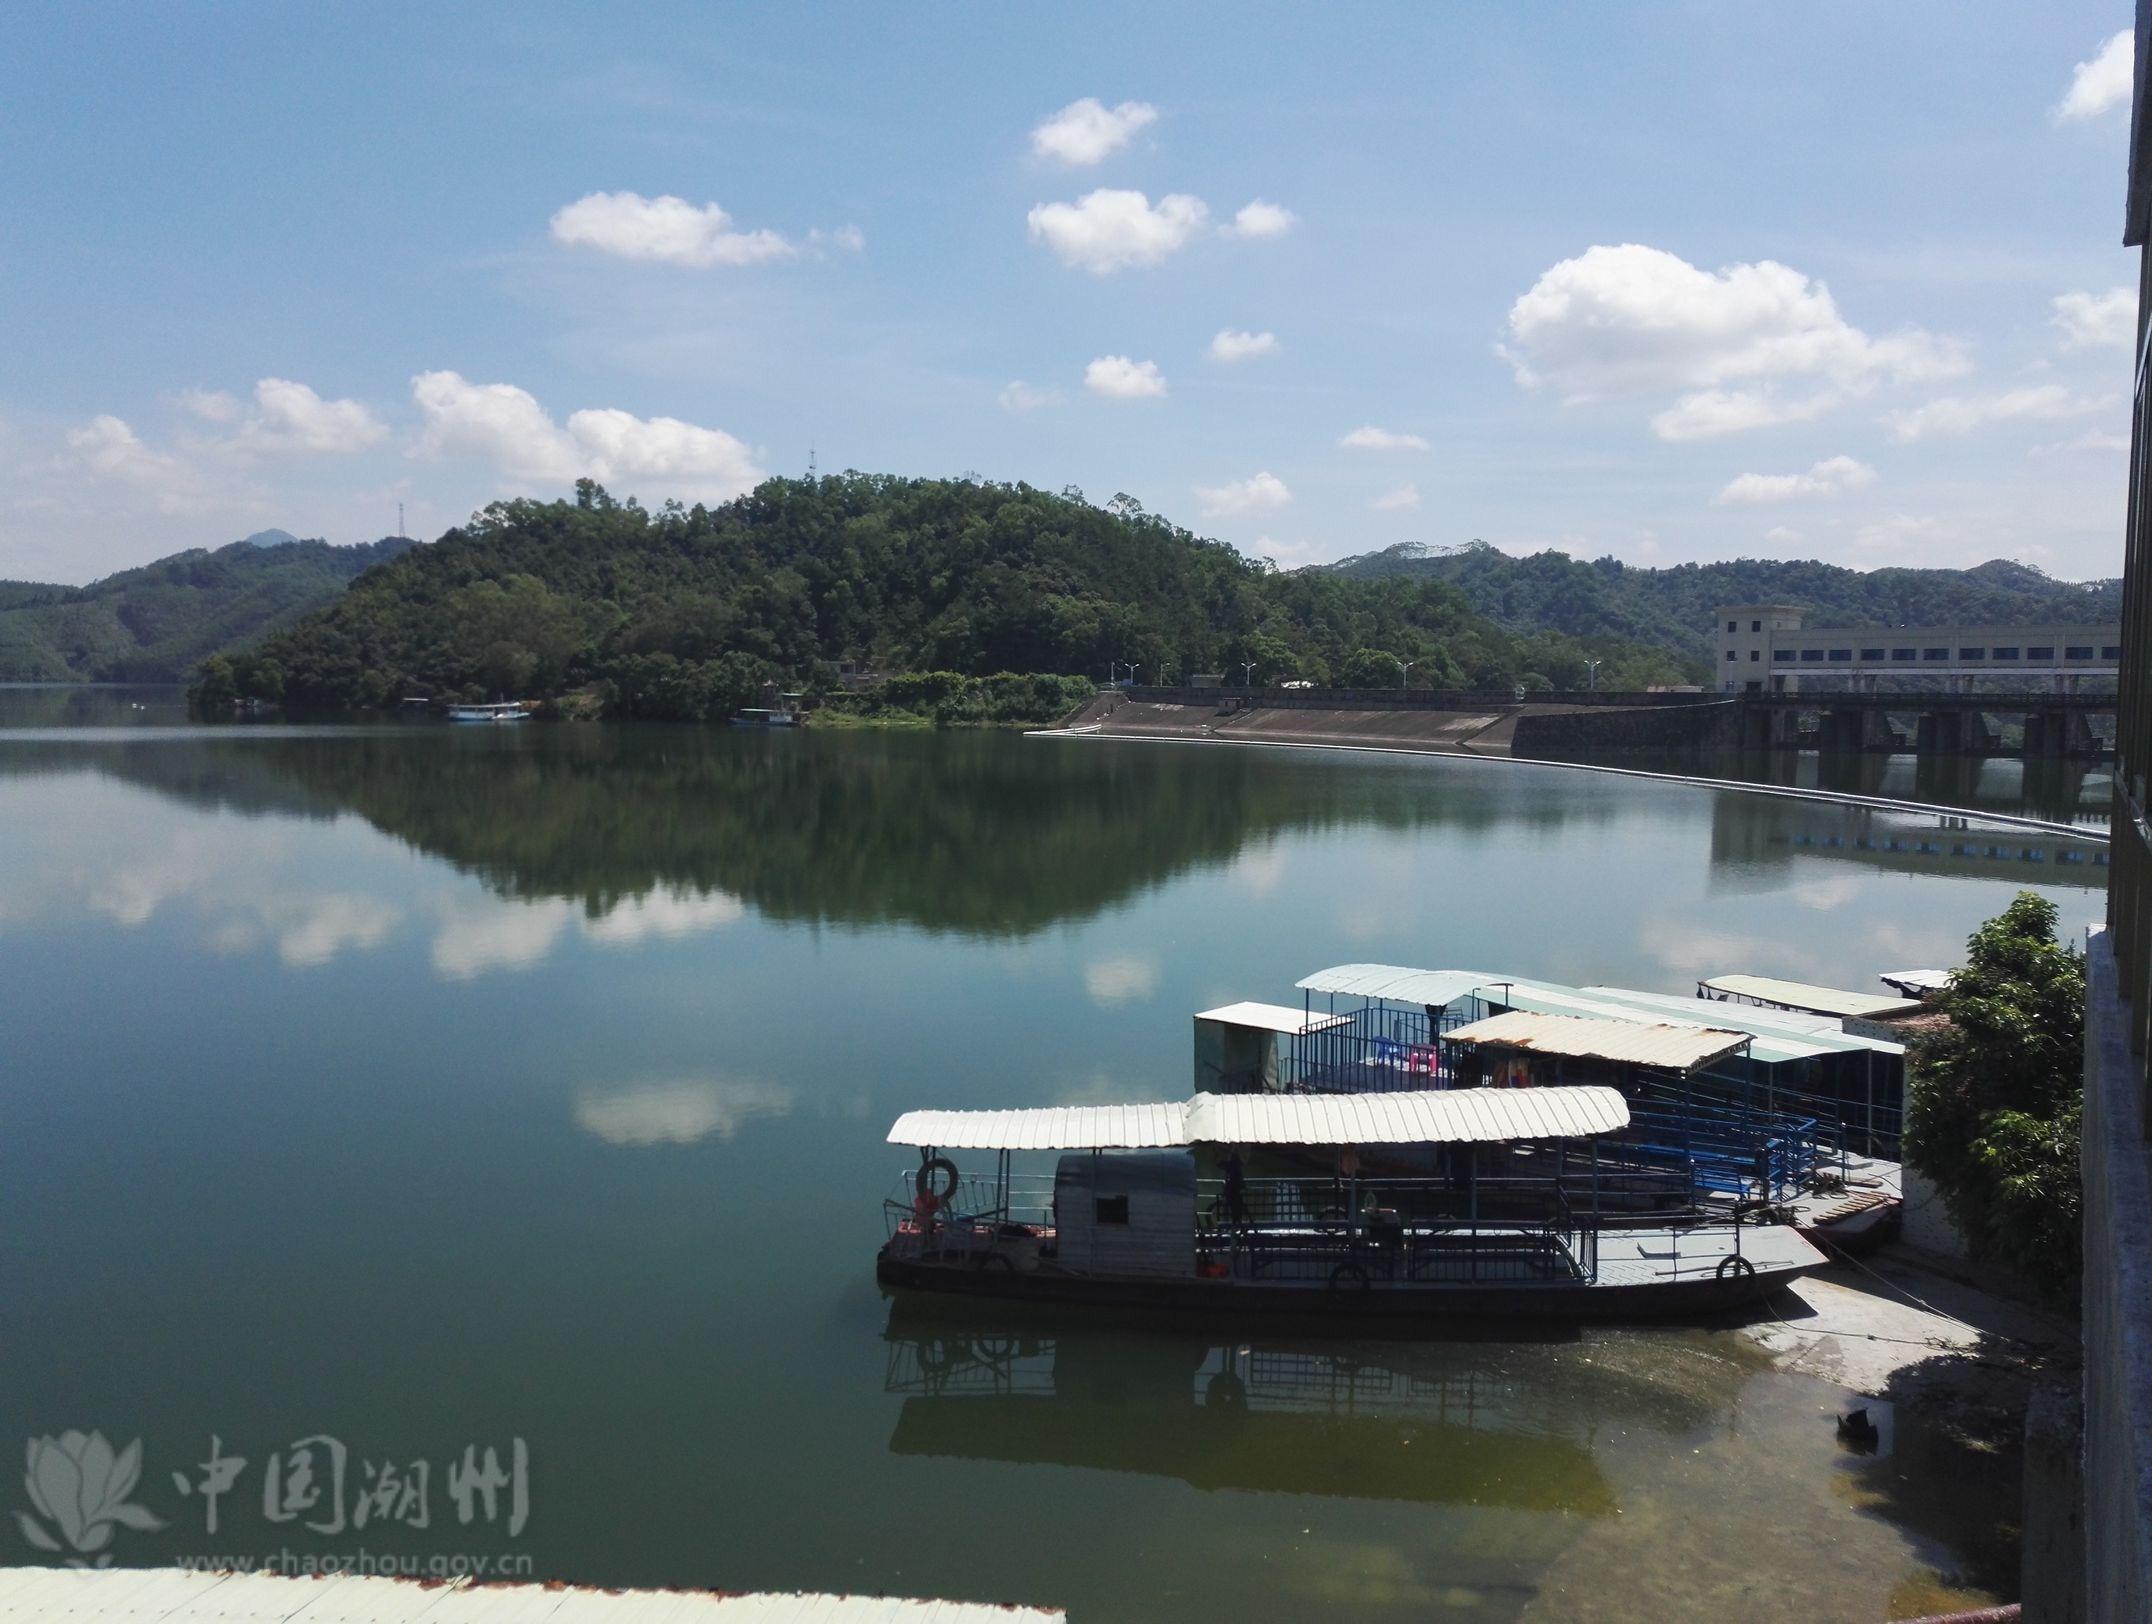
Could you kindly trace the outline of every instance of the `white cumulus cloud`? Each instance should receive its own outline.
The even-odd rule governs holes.
[[[237,420],[243,409],[238,399],[227,391],[192,388],[179,392],[178,401],[184,409],[204,421],[219,424],[226,424]]]
[[[2092,119],[2128,101],[2132,88],[2134,65],[2133,31],[2126,29],[2110,37],[2092,59],[2077,64],[2068,91],[2053,112],[2057,122]]]
[[[1816,418],[1842,404],[1842,397],[1828,390],[1790,399],[1760,390],[1710,390],[1692,392],[1652,417],[1651,425],[1656,436],[1670,442],[1690,441]]]
[[[1234,517],[1271,512],[1288,504],[1292,499],[1290,490],[1282,480],[1268,471],[1262,471],[1247,479],[1218,486],[1199,486],[1194,489],[1205,517]]]
[[[1278,351],[1279,346],[1274,334],[1268,331],[1256,332],[1233,330],[1221,330],[1211,340],[1208,352],[1213,360],[1229,363],[1270,356]]]
[[[1427,440],[1416,434],[1389,431],[1374,425],[1364,425],[1343,435],[1338,442],[1340,448],[1376,451],[1424,451],[1430,448]]]
[[[1891,413],[1885,420],[1896,439],[1906,443],[1932,437],[1963,435],[1999,422],[2065,420],[2102,409],[2107,402],[2076,396],[2060,384],[2046,384],[1981,395],[1942,397],[1915,409]]]
[[[2062,330],[2065,348],[2112,347],[2128,349],[2134,340],[2137,305],[2135,290],[2120,286],[2102,295],[2078,290],[2054,297],[2052,322]]]
[[[1146,360],[1139,362],[1123,355],[1108,355],[1091,360],[1085,370],[1085,386],[1092,393],[1110,399],[1128,400],[1163,397],[1167,392],[1167,384],[1155,361]]]
[[[508,479],[564,483],[586,475],[603,483],[648,482],[652,497],[723,501],[750,489],[765,476],[749,448],[729,433],[668,417],[641,418],[621,409],[585,409],[573,413],[562,428],[527,391],[509,384],[474,384],[451,370],[416,375],[412,384],[413,397],[427,421],[416,448],[422,456],[471,456],[493,463]]]
[[[1369,504],[1375,511],[1409,511],[1418,509],[1422,500],[1416,486],[1409,482],[1396,487],[1376,498]]]
[[[1250,239],[1260,239],[1281,236],[1290,231],[1298,219],[1288,208],[1256,198],[1237,211],[1231,224],[1223,229],[1227,235]]]
[[[1849,456],[1841,455],[1816,462],[1804,473],[1774,475],[1743,473],[1728,483],[1715,499],[1721,505],[1769,504],[1804,498],[1832,495],[1873,485],[1877,476],[1873,468]]]
[[[1058,390],[1033,385],[1021,380],[1012,380],[998,395],[998,402],[1003,410],[1014,413],[1028,412],[1059,404],[1063,398]]]
[[[220,505],[210,480],[188,461],[147,445],[123,418],[102,413],[85,424],[66,433],[66,444],[81,466],[96,475],[141,489],[153,500],[159,512],[171,516],[190,515],[210,511]]]
[[[1958,344],[1922,331],[1874,337],[1844,320],[1826,285],[1773,260],[1704,271],[1669,252],[1640,244],[1598,245],[1549,269],[1511,306],[1502,353],[1526,387],[1551,386],[1571,403],[1654,393],[1681,397],[1652,421],[1662,439],[1694,439],[1814,415],[1879,382],[1930,379],[1961,374],[1968,364]],[[1788,398],[1779,391],[1790,383],[1808,392]]]
[[[1121,148],[1159,116],[1155,107],[1139,101],[1124,101],[1110,109],[1094,96],[1074,101],[1036,126],[1030,135],[1034,155],[1075,167],[1095,165]]]
[[[754,265],[797,257],[798,249],[778,234],[765,229],[737,232],[729,215],[714,202],[696,206],[677,196],[645,197],[633,191],[591,193],[554,213],[549,226],[554,240],[566,246],[583,247],[620,258],[695,268]]]
[[[1208,225],[1208,209],[1200,199],[1184,194],[1166,194],[1154,206],[1142,190],[1100,188],[1072,203],[1058,202],[1034,206],[1026,217],[1031,238],[1044,242],[1065,265],[1099,275],[1158,264],[1193,240]]]
[[[386,438],[390,430],[364,404],[352,399],[325,400],[306,384],[275,378],[259,379],[255,391],[255,409],[239,426],[232,443],[238,450],[267,455],[346,455],[363,450]]]

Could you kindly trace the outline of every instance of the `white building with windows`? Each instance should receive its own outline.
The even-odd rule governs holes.
[[[2121,655],[2119,626],[2050,625],[2003,627],[1860,628],[1804,629],[1802,609],[1788,604],[1723,606],[1717,612],[1715,676],[1711,686],[1724,693],[1795,691],[1803,685],[1840,690],[1874,690],[1883,678],[1943,678],[1951,688],[1970,689],[1976,679],[1997,679],[2019,691],[2075,692],[2081,677],[2117,677]]]

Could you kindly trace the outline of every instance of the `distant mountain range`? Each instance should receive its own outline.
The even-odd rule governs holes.
[[[179,681],[211,653],[245,646],[335,599],[352,579],[413,546],[408,538],[385,538],[375,543],[339,546],[269,530],[217,549],[191,549],[80,587],[0,580],[0,681]]]
[[[1641,569],[1610,558],[1586,561],[1552,550],[1519,558],[1478,542],[1439,550],[1413,542],[1342,560],[1327,568],[1353,578],[1439,581],[1461,591],[1473,611],[1514,632],[1553,631],[1576,637],[1618,638],[1653,645],[1708,669],[1716,608],[1728,604],[1783,603],[1808,610],[1808,623],[1820,627],[1920,627],[1953,624],[2111,624],[2120,619],[2120,579],[2075,583],[2056,580],[2027,565],[1997,559],[1966,569],[1887,568],[1864,572],[1815,561],[1744,560]]]

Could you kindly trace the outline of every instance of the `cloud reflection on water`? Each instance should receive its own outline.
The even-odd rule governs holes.
[[[578,1127],[611,1145],[636,1148],[666,1144],[689,1145],[711,1137],[728,1142],[750,1122],[788,1114],[793,1103],[792,1091],[769,1083],[702,1079],[639,1084],[611,1091],[581,1091],[576,1097],[574,1113]]]

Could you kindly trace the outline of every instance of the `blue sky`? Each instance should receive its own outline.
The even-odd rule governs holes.
[[[809,6],[53,6],[18,13],[0,67],[1,576],[72,581],[272,525],[341,542],[439,531],[502,494],[559,494],[583,471],[645,501],[715,499],[804,466],[1007,479],[1137,497],[1155,511],[1289,566],[1410,541],[1561,549],[1654,564],[1764,553],[1875,566],[2020,558],[2071,578],[2119,568],[2133,266],[2119,244],[2128,112],[2126,5],[1703,6]]]

